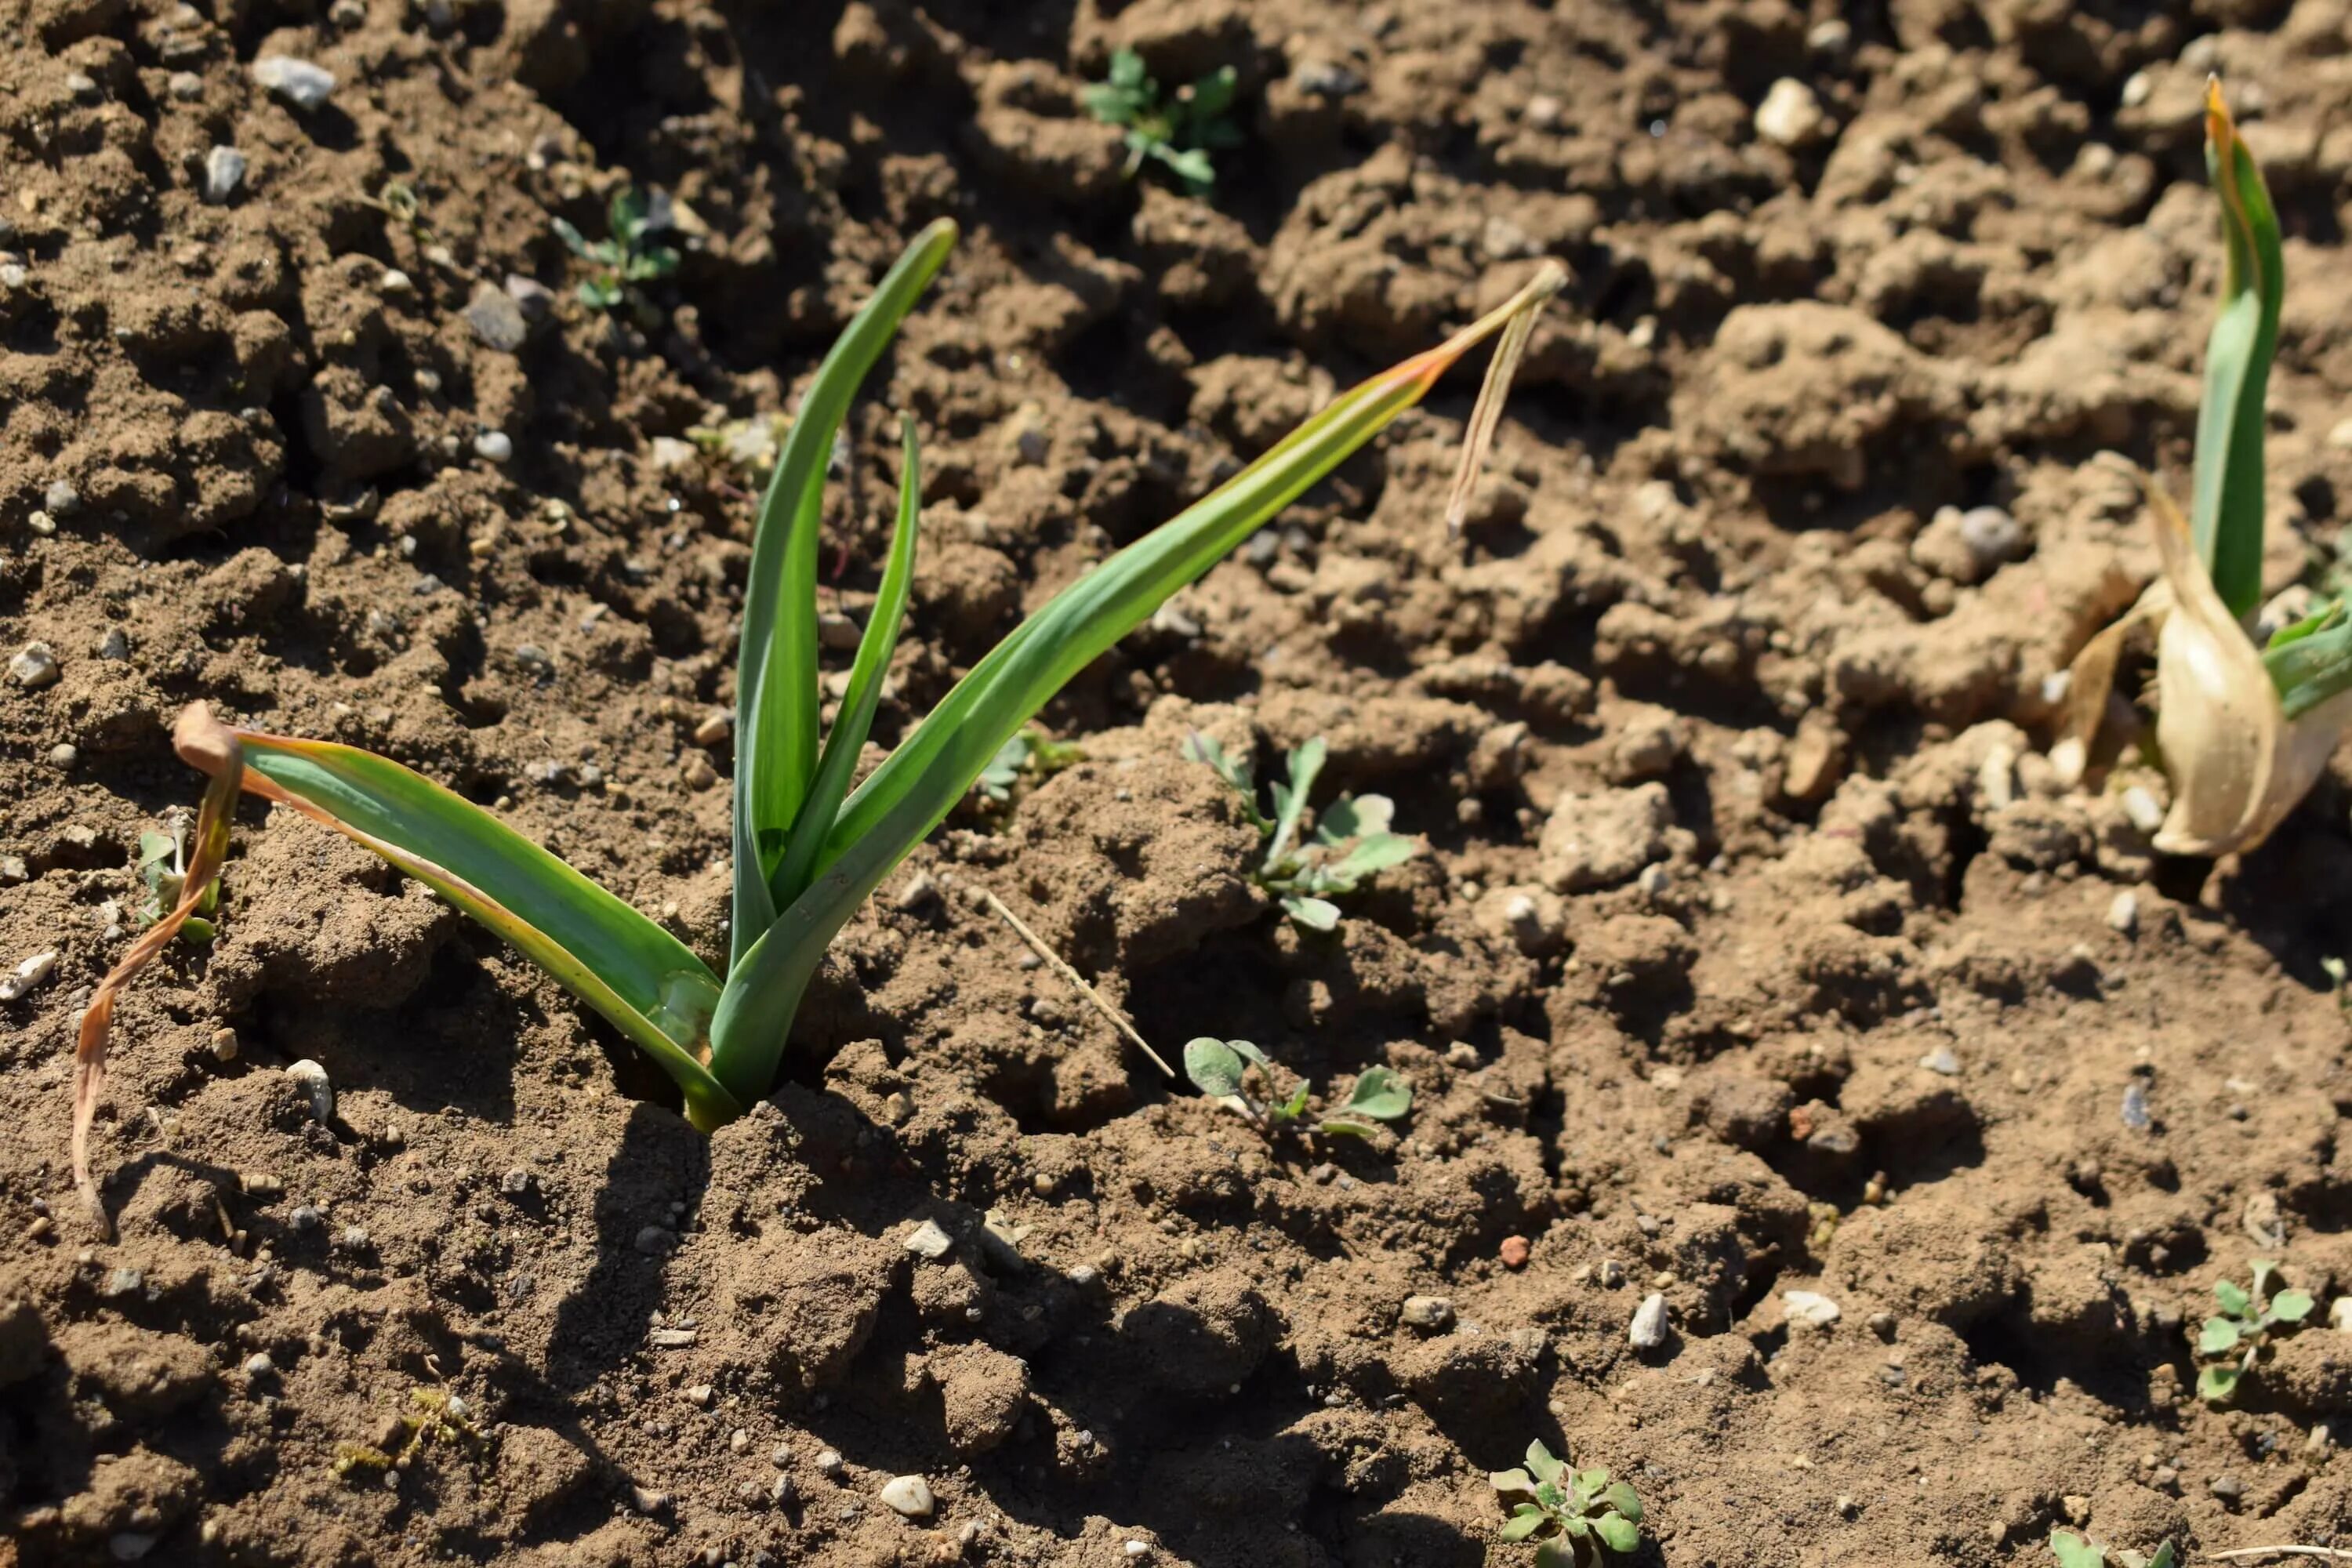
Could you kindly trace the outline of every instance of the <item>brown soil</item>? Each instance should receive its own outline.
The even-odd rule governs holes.
[[[2120,792],[2063,795],[2043,764],[2048,678],[2152,570],[2128,487],[2086,459],[2107,446],[2180,476],[2217,261],[2196,104],[2208,68],[2229,76],[2294,237],[2274,420],[2274,586],[2331,540],[2352,451],[2330,436],[2352,384],[2352,285],[2339,225],[2352,184],[2352,12],[2342,0],[1893,0],[1838,35],[1827,5],[1062,0],[703,6],[689,0],[22,0],[0,32],[0,633],[54,649],[61,679],[0,689],[1,964],[56,949],[57,971],[0,1016],[0,1563],[1475,1564],[1504,1514],[1484,1479],[1537,1436],[1631,1479],[1652,1510],[1641,1563],[1706,1565],[2043,1563],[2055,1522],[2130,1547],[2336,1540],[2352,1492],[2327,1425],[2352,1415],[2351,1338],[2304,1331],[2222,1412],[2185,1394],[2210,1284],[2264,1254],[2326,1300],[2352,1279],[2345,1023],[2321,961],[2352,947],[2351,759],[2243,866],[2156,862]],[[1086,674],[1045,716],[1087,761],[943,829],[842,936],[772,1104],[706,1141],[625,1046],[501,946],[341,840],[285,816],[243,816],[217,943],[171,956],[129,996],[96,1154],[121,1237],[100,1243],[70,1205],[65,1119],[73,1023],[133,923],[137,833],[197,788],[163,739],[180,704],[373,746],[467,791],[716,955],[725,943],[727,766],[693,731],[728,701],[751,506],[739,476],[671,445],[705,420],[776,412],[907,236],[950,213],[969,237],[859,408],[832,513],[842,609],[872,591],[903,406],[929,440],[928,542],[878,739],[891,742],[1024,611],[1209,486],[1332,390],[1497,300],[1545,253],[1571,266],[1461,547],[1439,528],[1468,374]],[[1332,788],[1385,790],[1428,852],[1358,896],[1328,940],[1283,924],[1246,877],[1255,840],[1223,786],[1176,750],[1196,726],[1258,756],[1327,734]],[[1171,1051],[1194,1034],[1253,1038],[1328,1093],[1386,1061],[1419,1091],[1401,1134],[1366,1145],[1259,1130],[1160,1079],[979,904],[995,890]],[[1234,63],[1249,137],[1210,206],[1138,183],[1076,95],[1125,42],[1170,79]],[[673,191],[705,226],[646,332],[581,309],[551,214],[595,234],[617,182]],[[1827,121],[1792,151],[1752,129],[1769,87],[1810,81]],[[274,54],[329,67],[331,100],[300,114],[248,79]],[[2006,507],[2022,536],[1988,555],[1940,508]],[[404,1411],[438,1435],[392,1477],[337,1458],[405,1441]],[[283,1067],[323,1062],[340,1098],[322,1127]],[[939,1500],[917,1524],[877,1496],[910,1472]],[[249,164],[226,204],[201,195],[215,144]],[[1673,1331],[1637,1353],[1627,1324],[1655,1289]],[[538,322],[499,304],[509,274],[555,291]],[[1827,1329],[1789,1321],[1790,1289],[1838,1303]],[[953,1244],[934,1262],[902,1245],[929,1218]],[[1450,1321],[1402,1323],[1411,1295],[1446,1297]]]

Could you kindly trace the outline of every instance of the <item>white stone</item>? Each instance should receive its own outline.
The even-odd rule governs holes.
[[[2111,902],[2105,918],[2108,927],[2121,933],[2130,935],[2137,931],[2139,917],[2139,907],[2137,894],[2128,889],[2118,892]]]
[[[215,145],[207,152],[205,164],[202,195],[206,205],[226,205],[242,185],[248,171],[248,161],[244,153],[234,146]]]
[[[305,1058],[286,1068],[286,1075],[299,1085],[305,1093],[313,1117],[320,1125],[331,1125],[334,1117],[335,1099],[331,1083],[323,1065]]]
[[[475,437],[473,446],[477,455],[488,461],[500,464],[509,461],[514,454],[513,440],[502,432],[493,430],[482,432]]]
[[[954,1244],[952,1238],[933,1220],[926,1219],[905,1237],[902,1243],[906,1249],[928,1259],[938,1260],[951,1251]]]
[[[1782,1294],[1789,1321],[1817,1327],[1825,1327],[1838,1321],[1842,1315],[1840,1307],[1826,1296],[1805,1290],[1790,1289]]]
[[[55,970],[58,955],[56,951],[46,951],[23,960],[5,978],[0,978],[0,1001],[12,1002],[19,999],[44,983]]]
[[[1811,89],[1792,78],[1782,78],[1773,83],[1753,116],[1757,133],[1780,146],[1793,148],[1808,146],[1821,140],[1830,128],[1829,119]]]
[[[916,1475],[906,1475],[894,1478],[883,1485],[878,1494],[881,1501],[894,1511],[909,1519],[929,1518],[936,1506],[932,1491],[925,1479]]]
[[[304,112],[315,110],[326,101],[337,84],[332,73],[310,62],[281,55],[263,57],[254,62],[250,73],[255,82]]]
[[[1633,1348],[1644,1351],[1656,1349],[1665,1342],[1667,1331],[1667,1302],[1663,1293],[1653,1292],[1643,1299],[1635,1310],[1629,1328],[1628,1340]]]
[[[9,667],[10,677],[18,684],[27,689],[37,689],[56,683],[61,673],[58,659],[47,644],[36,641],[26,644],[12,660]]]

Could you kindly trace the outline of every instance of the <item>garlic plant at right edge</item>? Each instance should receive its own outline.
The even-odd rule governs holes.
[[[2067,784],[2082,777],[2127,637],[2142,625],[2157,633],[2156,744],[2172,789],[2171,806],[2153,841],[2160,853],[2216,857],[2257,847],[2311,788],[2352,720],[2352,620],[2340,599],[2256,646],[2251,627],[2261,600],[2264,490],[2263,451],[2266,383],[2277,340],[2283,271],[2279,225],[2263,181],[2213,81],[2207,90],[2207,157],[2210,180],[2221,203],[2225,258],[2219,315],[2209,339],[2189,517],[2142,475],[2162,572],[2129,613],[2091,640],[2074,661],[2063,734],[2050,754]]]

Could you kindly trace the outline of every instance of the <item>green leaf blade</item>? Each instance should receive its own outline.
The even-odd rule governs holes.
[[[1412,1100],[1411,1082],[1388,1067],[1375,1066],[1366,1068],[1357,1079],[1341,1111],[1381,1121],[1393,1121],[1407,1115]]]
[[[2258,165],[2237,132],[2216,82],[2208,85],[2206,148],[2209,177],[2221,203],[2225,260],[2221,308],[2210,336],[2196,437],[2190,520],[2195,548],[2224,605],[2238,617],[2249,615],[2260,604],[2263,521],[2265,397],[2269,373],[2276,350],[2284,276],[2279,223]]]
[[[894,265],[827,354],[806,391],[783,442],[756,524],[739,647],[731,969],[740,965],[779,913],[769,880],[808,795],[819,758],[815,584],[823,483],[833,446],[856,392],[955,244],[958,230],[950,219],[929,225]]]
[[[2241,1325],[2237,1321],[2223,1317],[2215,1317],[2206,1321],[2199,1336],[2198,1350],[2200,1354],[2212,1355],[2226,1353],[2236,1348],[2242,1337]]]
[[[879,702],[882,682],[904,622],[919,532],[920,464],[914,422],[908,416],[902,422],[902,467],[897,514],[890,551],[868,622],[860,641],[833,730],[825,742],[804,808],[793,825],[770,885],[774,905],[787,908],[805,889],[826,832],[844,798]]]
[[[276,799],[357,841],[427,886],[505,940],[648,1052],[680,1086],[698,1125],[716,1125],[740,1113],[740,1105],[704,1067],[698,1047],[719,994],[719,982],[694,953],[662,927],[476,805],[391,760],[350,746],[240,731],[249,792]]]

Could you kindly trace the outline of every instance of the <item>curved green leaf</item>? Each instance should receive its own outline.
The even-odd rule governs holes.
[[[646,1050],[681,1086],[690,1120],[708,1130],[740,1115],[741,1104],[715,1079],[698,1051],[720,991],[719,982],[694,953],[662,927],[480,808],[394,762],[350,746],[232,729],[245,757],[243,787],[341,832],[427,886],[512,945]]]
[[[2284,277],[2279,224],[2259,167],[2239,135],[2215,80],[2208,85],[2206,153],[2210,178],[2221,202],[2224,257],[2221,310],[2210,334],[2195,447],[2190,518],[2193,544],[2225,606],[2242,619],[2260,604],[2263,526],[2263,444],[2267,380],[2276,344]]]
[[[733,827],[732,964],[740,964],[779,910],[768,882],[810,791],[818,759],[816,559],[824,480],[835,437],[857,387],[954,246],[958,231],[952,220],[939,219],[921,231],[830,350],[806,391],[784,440],[756,523],[739,649]]]

